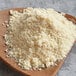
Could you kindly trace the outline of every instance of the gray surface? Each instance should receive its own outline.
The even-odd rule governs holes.
[[[49,7],[56,9],[58,11],[60,11],[71,14],[72,15],[76,16],[76,0],[0,0],[0,10],[11,8],[20,7],[38,7],[47,8],[51,8]],[[57,76],[76,76],[76,43],[73,47],[71,52],[67,58],[64,64],[58,73]],[[24,76],[16,72],[11,69],[0,60],[0,76]]]

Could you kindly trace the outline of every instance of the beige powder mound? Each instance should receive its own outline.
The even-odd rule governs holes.
[[[9,23],[7,28],[7,32],[5,36],[6,43],[8,47],[7,52],[9,56],[15,58],[17,63],[24,69],[30,70],[32,69],[37,70],[35,69],[41,70],[41,69],[53,66],[57,63],[55,62],[58,61],[64,58],[65,58],[72,46],[76,38],[76,25],[72,23],[73,22],[67,20],[62,14],[60,14],[52,9],[48,9],[34,8],[26,8],[28,9],[24,9],[22,13],[21,13],[17,11],[12,11],[11,9],[10,14],[11,14],[10,16]]]

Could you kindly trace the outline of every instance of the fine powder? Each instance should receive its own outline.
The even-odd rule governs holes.
[[[8,48],[6,49],[7,51],[8,56],[14,58],[19,66],[20,66],[24,69],[31,70],[40,70],[45,68],[50,67],[55,65],[57,61],[59,61],[64,58],[65,58],[68,53],[70,50],[76,38],[76,25],[69,21],[61,14],[52,9],[35,8],[26,8],[28,9],[24,9],[22,13],[17,11],[10,10],[10,14],[9,23],[7,27],[7,33],[5,35],[5,40]]]

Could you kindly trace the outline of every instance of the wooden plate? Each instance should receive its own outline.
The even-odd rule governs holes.
[[[35,70],[37,71],[29,71],[21,69],[17,64],[18,63],[15,63],[14,59],[12,59],[8,57],[6,57],[6,54],[4,50],[6,49],[6,47],[4,43],[3,35],[5,34],[6,30],[6,26],[2,25],[4,22],[9,20],[9,10],[2,10],[4,11],[0,11],[0,58],[4,61],[10,66],[13,68],[15,68],[13,69],[22,73],[26,76],[26,75],[29,76],[55,76],[58,71],[62,65],[64,61],[60,61],[57,66],[56,66],[49,68],[39,71]],[[76,18],[70,15],[66,14],[65,13],[65,17],[70,20],[74,22],[75,24],[76,22]],[[11,10],[16,10],[22,12],[22,10],[25,8],[15,8],[17,9],[13,9]]]

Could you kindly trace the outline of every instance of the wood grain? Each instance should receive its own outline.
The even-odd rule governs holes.
[[[26,76],[55,76],[58,71],[62,65],[64,61],[65,60],[58,62],[58,65],[56,66],[52,66],[54,67],[49,68],[39,71],[38,70],[34,71],[29,70],[28,72],[28,70],[24,70],[19,67],[15,61],[15,60],[6,56],[6,52],[4,50],[7,48],[5,44],[3,43],[5,42],[3,38],[3,36],[6,32],[6,26],[1,24],[5,23],[4,22],[9,20],[9,10],[3,10],[5,11],[0,11],[0,58],[7,64],[12,68],[17,71],[21,72],[22,73]],[[74,22],[75,24],[76,22],[76,18],[70,15],[66,14],[65,17]],[[15,8],[17,9],[13,9],[11,10],[16,10],[22,12],[23,8]]]

